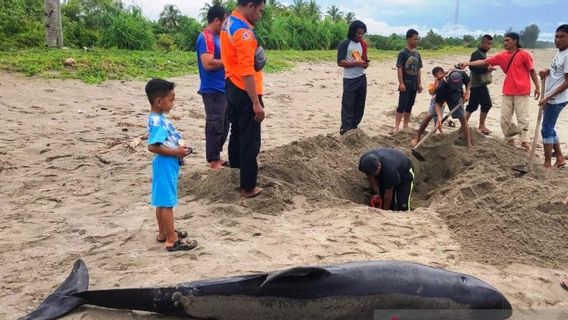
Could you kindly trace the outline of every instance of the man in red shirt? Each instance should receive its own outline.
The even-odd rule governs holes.
[[[264,64],[259,62],[259,52],[263,52],[259,46],[254,30],[254,24],[260,20],[265,6],[265,0],[238,0],[237,7],[224,23],[220,36],[221,48],[221,59],[225,67],[226,93],[229,106],[229,118],[231,125],[231,133],[228,147],[230,167],[240,169],[240,191],[243,197],[249,198],[257,196],[262,190],[257,184],[258,165],[257,158],[261,144],[261,122],[266,118],[262,99],[263,91],[263,74],[261,70]]]
[[[521,145],[528,152],[530,152],[529,120],[529,102],[531,90],[531,78],[535,86],[534,95],[537,101],[540,95],[540,86],[537,74],[534,68],[533,58],[529,52],[522,50],[519,41],[520,37],[517,33],[511,32],[504,35],[504,45],[505,51],[487,59],[461,63],[460,66],[480,67],[487,66],[499,66],[506,75],[503,86],[503,97],[500,123],[505,138],[510,145],[515,145],[514,137],[521,133]],[[513,114],[516,114],[518,126],[512,123]]]

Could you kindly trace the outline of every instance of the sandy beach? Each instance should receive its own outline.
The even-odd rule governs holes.
[[[542,146],[538,149],[534,172],[518,177],[510,166],[527,163],[526,153],[503,143],[499,122],[503,73],[497,70],[490,88],[494,104],[487,122],[493,133],[489,138],[474,132],[474,148],[468,152],[457,130],[448,128],[445,135],[436,135],[422,148],[427,162],[416,162],[417,188],[411,213],[388,212],[367,207],[367,180],[357,169],[358,157],[366,150],[377,147],[397,147],[410,154],[410,140],[431,98],[426,92],[418,96],[411,128],[390,136],[398,97],[394,59],[372,64],[367,73],[369,82],[366,112],[360,129],[339,137],[342,70],[332,63],[302,64],[287,72],[266,75],[265,102],[268,116],[263,124],[259,182],[266,191],[256,199],[243,200],[238,193],[238,172],[227,168],[220,172],[209,172],[205,159],[204,114],[201,98],[197,93],[198,77],[194,75],[171,79],[177,83],[177,104],[169,116],[195,151],[180,172],[180,205],[175,210],[177,227],[188,231],[200,246],[189,253],[167,253],[155,239],[157,229],[153,208],[149,205],[151,158],[143,137],[149,108],[142,81],[111,81],[91,86],[78,81],[31,78],[16,74],[0,73],[0,104],[5,122],[0,128],[0,195],[2,199],[0,229],[0,319],[15,319],[31,311],[66,278],[75,260],[81,258],[88,264],[91,289],[163,286],[187,281],[276,270],[299,265],[329,264],[365,260],[399,260],[416,262],[474,275],[501,290],[515,307],[514,319],[565,319],[568,315],[568,292],[558,284],[568,273],[568,207],[561,203],[568,191],[568,170],[542,171]],[[64,319],[167,319],[152,314],[81,307]],[[430,71],[435,65],[447,68],[470,57],[461,56],[424,60],[424,83],[431,81]],[[537,70],[549,66],[555,51],[534,51]],[[568,112],[563,112],[557,126],[561,140],[568,141]],[[534,102],[530,129],[534,130],[538,104]],[[472,116],[472,128],[477,126],[479,112]]]

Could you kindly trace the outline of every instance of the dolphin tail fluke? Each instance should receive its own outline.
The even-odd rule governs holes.
[[[57,319],[69,313],[78,307],[86,303],[85,299],[74,296],[77,293],[87,291],[89,280],[88,270],[86,264],[80,259],[75,262],[75,263],[71,273],[63,283],[57,288],[55,292],[48,296],[43,303],[32,312],[19,320],[41,319],[46,320]]]

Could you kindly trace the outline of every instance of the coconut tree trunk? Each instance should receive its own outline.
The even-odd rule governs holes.
[[[45,0],[45,14],[46,18],[45,22],[46,24],[46,43],[48,47],[56,47],[61,48],[63,45],[63,35],[61,13],[61,6],[59,0]]]

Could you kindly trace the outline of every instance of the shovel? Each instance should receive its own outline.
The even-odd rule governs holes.
[[[418,151],[416,150],[433,134],[434,134],[437,128],[434,128],[436,129],[430,131],[414,148],[412,148],[411,152],[414,157],[420,161],[426,161],[425,157]],[[442,124],[459,108],[463,106],[463,102],[461,102],[451,110],[450,113],[444,116],[441,121]]]
[[[512,167],[512,170],[518,172],[522,175],[529,173],[532,169],[535,155],[536,151],[536,146],[538,138],[538,134],[542,119],[543,115],[543,106],[539,106],[539,111],[536,125],[535,132],[531,146],[531,150],[530,155],[528,161],[526,165],[516,165]],[[540,99],[544,98],[545,86],[545,80],[541,78],[541,94]]]

